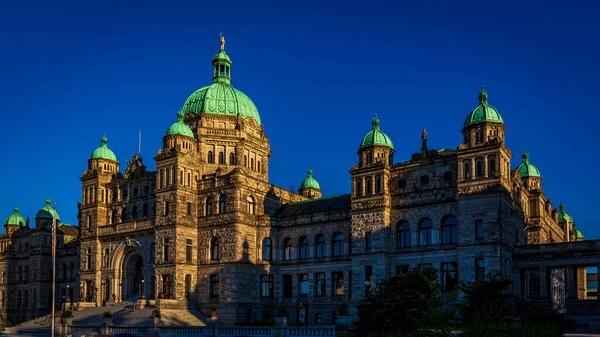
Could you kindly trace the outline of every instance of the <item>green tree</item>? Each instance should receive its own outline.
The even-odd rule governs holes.
[[[436,269],[429,268],[422,271],[414,269],[407,273],[389,278],[378,285],[373,294],[366,297],[358,307],[358,315],[359,320],[355,325],[355,331],[358,336],[377,335],[386,335],[392,333],[406,334],[421,330],[434,330],[447,329],[450,324],[449,313],[444,310],[445,300],[441,295]]]
[[[508,290],[511,284],[511,280],[497,273],[493,274],[489,274],[485,280],[464,284],[460,287],[464,295],[464,299],[461,308],[464,323],[478,325],[505,322],[512,314],[512,310],[513,294]]]

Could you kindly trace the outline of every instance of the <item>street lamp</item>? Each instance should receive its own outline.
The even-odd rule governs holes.
[[[365,297],[368,296],[371,283],[369,283],[371,282],[367,280],[364,282],[365,292]]]
[[[143,299],[144,299],[144,279],[141,280],[141,285],[140,298]]]

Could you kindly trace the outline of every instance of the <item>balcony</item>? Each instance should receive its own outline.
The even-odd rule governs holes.
[[[152,229],[154,226],[154,219],[148,218],[149,219],[136,220],[128,222],[109,225],[102,227],[98,227],[98,233],[100,236],[107,235],[111,235],[132,232],[140,230]]]

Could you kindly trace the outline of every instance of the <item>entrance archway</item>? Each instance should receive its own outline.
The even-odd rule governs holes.
[[[143,260],[142,256],[135,250],[132,250],[126,253],[123,262],[121,282],[121,298],[129,300],[137,300],[143,292],[142,287],[143,273],[142,275]]]

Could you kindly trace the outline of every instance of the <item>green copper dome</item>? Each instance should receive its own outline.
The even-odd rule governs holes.
[[[576,228],[574,226],[573,230],[573,234],[574,233],[577,239],[584,239],[584,236],[582,232]]]
[[[390,138],[384,133],[380,129],[380,122],[376,114],[372,120],[372,129],[363,139],[360,145],[360,149],[371,146],[377,145],[382,146],[386,146],[394,148],[393,144]]]
[[[235,116],[240,115],[244,118],[249,117],[253,119],[261,126],[261,121],[259,113],[256,107],[249,97],[242,92],[234,88],[230,84],[230,73],[231,61],[224,49],[221,49],[213,59],[213,84],[199,89],[191,94],[185,102],[179,113],[184,116],[190,113],[201,114],[201,113],[226,115]]]
[[[16,207],[14,209],[14,213],[5,220],[4,225],[11,225],[26,226],[27,224],[26,220],[19,214],[19,209],[20,208]]]
[[[525,149],[522,155],[522,162],[517,168],[521,177],[541,177],[541,175],[539,171],[536,166],[530,163],[528,159],[529,155]]]
[[[310,189],[308,188],[316,189],[320,189],[320,186],[318,182],[313,178],[312,174],[312,170],[308,170],[308,177],[301,183],[300,188],[301,189]]]
[[[503,123],[503,120],[498,111],[493,107],[487,103],[488,96],[485,90],[482,85],[482,88],[478,98],[480,103],[467,117],[464,123],[464,127],[475,124],[485,122],[492,122]]]
[[[167,135],[182,135],[194,138],[194,135],[190,127],[183,122],[183,116],[179,114],[178,115],[178,120],[167,129],[166,134]]]
[[[104,135],[101,139],[101,146],[94,150],[94,151],[91,156],[91,159],[104,159],[111,160],[116,162],[117,160],[115,155],[112,150],[109,149],[107,145],[107,139]]]
[[[53,219],[53,213],[55,212],[53,208],[51,207],[51,203],[50,199],[47,199],[45,203],[46,203],[44,207],[39,210],[36,214],[36,219]],[[61,221],[60,220],[58,213],[56,213],[57,220]]]
[[[562,202],[559,207],[558,220],[560,222],[565,222],[565,220],[570,221],[568,222],[573,223],[574,222],[572,218],[568,213],[564,211],[564,205]]]

